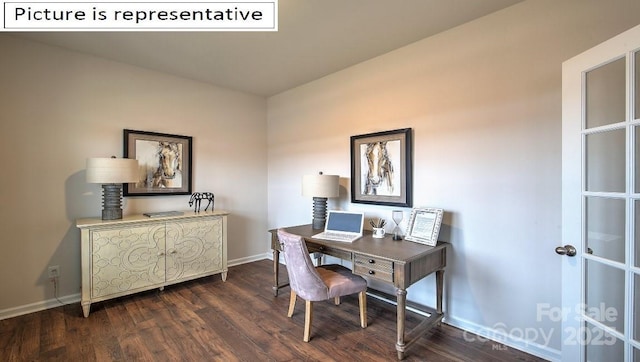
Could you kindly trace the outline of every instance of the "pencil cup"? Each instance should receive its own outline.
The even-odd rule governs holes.
[[[385,235],[385,229],[383,228],[375,228],[374,226],[373,231],[373,238],[383,238]]]

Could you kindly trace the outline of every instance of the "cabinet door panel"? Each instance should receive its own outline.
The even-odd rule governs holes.
[[[223,268],[222,243],[222,217],[172,222],[168,222],[166,232],[167,239],[166,280],[170,282],[192,278],[207,273],[218,271]]]
[[[142,288],[163,283],[165,279],[165,260],[164,256],[165,244],[165,231],[164,224],[134,226],[126,229],[108,229],[93,231],[92,276],[91,298],[95,298]]]

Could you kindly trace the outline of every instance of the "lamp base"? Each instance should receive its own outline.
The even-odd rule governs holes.
[[[319,197],[313,197],[313,212],[312,229],[324,229],[326,221],[327,209],[327,198]]]
[[[103,201],[102,220],[113,220],[122,219],[123,215],[122,210],[122,184],[102,184],[103,194]]]

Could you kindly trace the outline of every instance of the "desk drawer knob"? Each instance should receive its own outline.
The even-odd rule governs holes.
[[[375,271],[374,270],[370,270],[369,269],[368,274],[373,275],[375,274]]]
[[[374,264],[375,262],[375,260],[374,259],[370,259],[367,261],[371,264]]]

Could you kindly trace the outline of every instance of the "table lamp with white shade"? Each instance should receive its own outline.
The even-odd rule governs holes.
[[[87,159],[86,180],[89,183],[97,183],[102,184],[103,194],[103,201],[102,220],[111,220],[122,219],[122,189],[123,183],[129,183],[138,181],[138,163],[136,159],[120,158],[113,156],[110,158],[91,158]]]
[[[312,229],[324,229],[327,212],[327,199],[337,197],[339,196],[339,175],[325,175],[321,172],[317,175],[304,175],[302,182],[302,195],[304,196],[313,198],[313,212]]]

